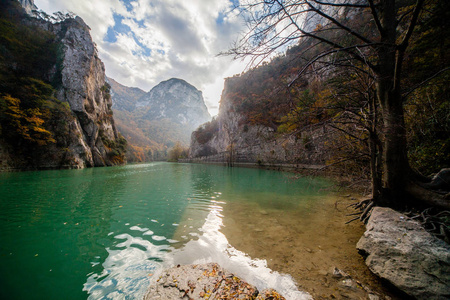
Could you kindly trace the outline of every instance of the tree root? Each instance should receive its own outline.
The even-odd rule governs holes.
[[[432,234],[450,244],[450,211],[442,211],[436,212],[436,208],[427,208],[419,213],[413,214],[415,213],[409,213],[408,216],[413,219],[419,222],[423,227],[426,230]]]
[[[371,199],[366,199],[349,205],[347,208],[351,207],[360,211],[347,215],[348,216],[357,216],[346,222],[345,224],[348,224],[359,219],[361,221],[366,224],[371,214],[372,210],[375,205],[375,203],[374,199],[369,198]]]

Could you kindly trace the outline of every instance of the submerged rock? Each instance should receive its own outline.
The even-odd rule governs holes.
[[[429,233],[417,222],[389,208],[376,207],[373,211],[367,225],[367,230],[357,244],[357,248],[366,255],[366,263],[372,272],[390,282],[405,293],[418,299],[450,299],[450,246]]]
[[[200,265],[187,265],[174,267],[163,272],[157,281],[150,286],[148,291],[143,300],[160,299],[189,299],[193,300],[200,299],[256,299],[260,300],[271,299],[277,299],[282,300],[286,299],[274,290],[266,290],[260,293],[256,287],[247,283],[214,263]]]

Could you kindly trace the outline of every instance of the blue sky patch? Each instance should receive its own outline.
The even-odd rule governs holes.
[[[131,31],[131,28],[127,25],[123,24],[122,22],[124,19],[124,17],[118,14],[114,13],[113,16],[115,23],[113,27],[109,27],[107,31],[107,33],[104,39],[104,41],[108,42],[113,43],[117,41],[117,35],[118,33],[122,33],[126,34]]]
[[[139,55],[139,54],[144,56],[147,57],[151,56],[152,50],[144,45],[139,40],[135,35],[133,32],[132,35],[135,41],[140,48],[140,50],[138,54],[136,51],[133,51],[133,55]]]
[[[132,6],[131,2],[135,2],[136,1],[128,0],[121,0],[125,6],[127,10],[127,11],[131,12],[133,10],[133,6]]]

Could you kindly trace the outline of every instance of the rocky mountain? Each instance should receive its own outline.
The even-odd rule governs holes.
[[[123,85],[119,83],[113,79],[108,77],[107,80],[111,87],[111,94],[113,106],[112,106],[114,110],[133,112],[136,108],[136,104],[140,98],[141,98],[147,93],[139,88],[133,87],[128,87]]]
[[[24,1],[28,10],[23,9],[17,1],[2,1],[1,16],[4,26],[1,30],[8,38],[2,42],[2,59],[1,64],[3,84],[0,93],[4,104],[0,109],[2,125],[0,155],[3,168],[27,169],[32,168],[77,168],[114,165],[125,162],[123,152],[126,141],[120,137],[115,125],[111,109],[112,103],[109,87],[106,83],[104,66],[98,56],[96,47],[90,35],[90,29],[80,17],[69,17],[59,22],[52,22],[25,14],[29,9],[35,7],[32,0]],[[17,40],[16,34],[20,34],[20,41]]]
[[[209,121],[211,117],[208,111],[203,98],[202,93],[193,86],[182,79],[172,78],[159,84],[151,89],[149,93],[139,99],[136,105],[136,108],[149,107],[143,117],[149,120],[155,120],[168,119],[174,122],[190,128],[194,129],[204,122]]]
[[[33,10],[37,10],[38,9],[36,5],[35,5],[33,0],[19,0],[20,3],[25,10],[27,14],[31,15]]]
[[[112,79],[108,79],[110,83],[114,114],[117,121],[118,129],[129,142],[129,160],[134,161],[161,159],[165,157],[168,149],[178,142],[186,146],[189,144],[191,134],[198,126],[211,118],[207,110],[201,91],[185,81],[180,79],[173,78],[166,81],[161,82],[147,93],[137,88],[126,87]]]

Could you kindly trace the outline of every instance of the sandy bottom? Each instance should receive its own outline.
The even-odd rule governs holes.
[[[359,195],[334,195],[315,199],[309,202],[308,207],[301,207],[287,211],[263,209],[257,207],[256,203],[230,203],[224,206],[223,215],[224,226],[221,230],[233,247],[248,254],[251,258],[265,259],[272,270],[291,275],[298,284],[299,289],[307,291],[316,299],[367,299],[367,293],[359,286],[348,286],[343,280],[335,277],[332,270],[336,267],[350,275],[352,279],[369,288],[383,299],[400,299],[381,283],[379,279],[370,272],[355,247],[357,242],[365,230],[364,225],[360,222],[344,223],[352,217],[345,216],[355,211],[350,208],[346,208],[349,204],[354,203]]]

